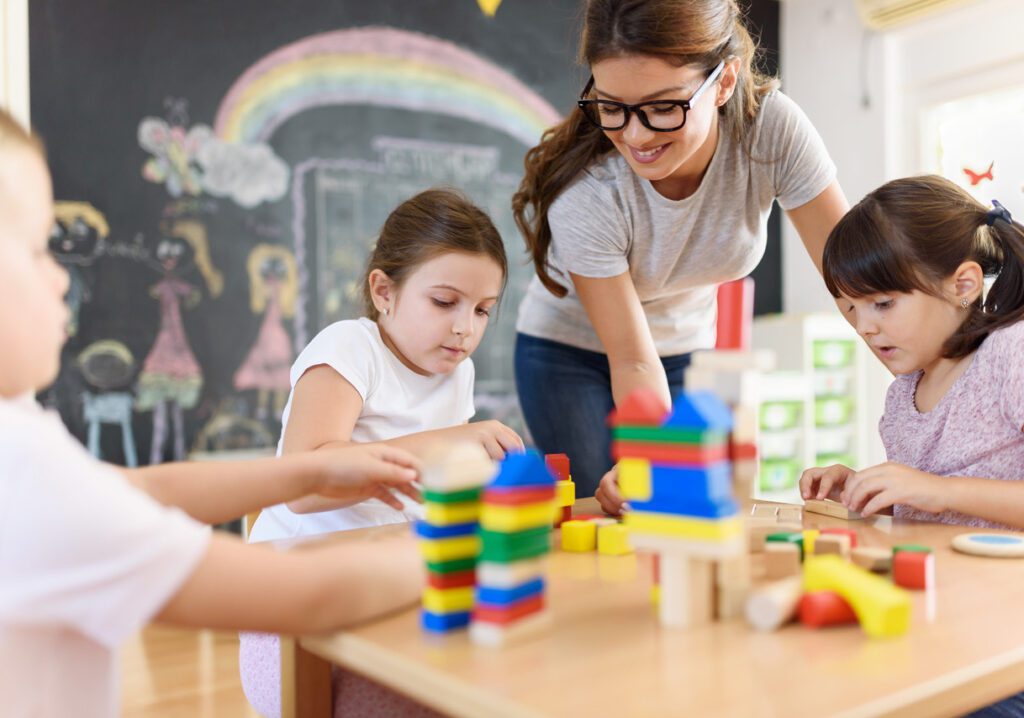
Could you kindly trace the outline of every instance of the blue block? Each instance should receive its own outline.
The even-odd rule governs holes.
[[[481,603],[502,607],[530,597],[543,592],[545,583],[541,577],[512,588],[495,588],[483,586],[478,586],[476,592],[476,600]]]
[[[435,632],[447,632],[468,626],[472,612],[467,611],[444,614],[439,614],[423,610],[421,610],[421,625],[423,629]]]
[[[478,522],[471,522],[446,526],[435,526],[421,520],[414,523],[414,533],[422,538],[431,539],[450,538],[454,537],[474,534],[479,526]]]
[[[510,454],[501,462],[497,476],[491,482],[490,486],[553,486],[556,480],[539,454],[533,450],[528,450],[523,453]]]
[[[682,429],[717,430],[728,432],[732,430],[733,424],[732,410],[712,392],[705,390],[691,392],[684,392],[677,397],[674,403],[672,412],[662,426]]]
[[[732,498],[732,469],[730,461],[724,461],[701,467],[651,463],[651,486],[652,500],[664,498],[672,499],[707,500],[717,501]]]
[[[632,509],[638,511],[672,514],[697,518],[718,519],[734,516],[738,513],[738,505],[732,498],[717,501],[713,501],[706,498],[697,500],[682,498],[656,498],[650,501],[644,502],[630,500],[629,504]]]

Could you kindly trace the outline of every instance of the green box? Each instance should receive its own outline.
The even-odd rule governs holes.
[[[813,364],[815,368],[841,368],[851,366],[855,353],[856,342],[852,340],[818,340],[813,342],[812,348]]]
[[[853,411],[853,400],[849,397],[829,397],[815,399],[815,424],[820,427],[839,426],[846,424],[850,421]]]
[[[800,464],[794,460],[764,460],[760,462],[759,485],[761,491],[775,491],[791,489],[797,485],[801,471]]]
[[[760,424],[762,429],[769,430],[781,430],[795,427],[800,423],[802,408],[802,401],[765,401],[760,408]]]

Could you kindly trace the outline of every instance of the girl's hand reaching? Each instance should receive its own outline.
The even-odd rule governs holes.
[[[602,509],[608,514],[615,516],[620,515],[626,505],[622,498],[618,488],[618,469],[617,465],[611,469],[602,477],[595,495]]]
[[[319,463],[315,472],[317,482],[311,493],[355,503],[370,498],[377,498],[393,508],[403,510],[403,504],[392,492],[397,491],[419,501],[420,495],[413,483],[419,474],[419,463],[413,454],[400,448],[378,443],[374,444],[354,444],[346,447],[323,449],[305,454],[306,459]]]
[[[453,429],[460,439],[467,440],[481,445],[487,452],[490,458],[497,461],[504,459],[507,453],[519,453],[525,450],[524,442],[515,431],[498,421],[494,420],[487,420],[465,424]]]
[[[922,511],[940,513],[948,509],[944,500],[943,481],[940,477],[893,462],[887,462],[852,474],[846,481],[840,500],[849,508],[868,516],[898,503],[907,505]]]
[[[836,464],[826,467],[815,467],[808,469],[803,472],[799,481],[800,492],[803,499],[823,500],[827,498],[837,500],[848,479],[855,474],[854,470],[843,465]]]

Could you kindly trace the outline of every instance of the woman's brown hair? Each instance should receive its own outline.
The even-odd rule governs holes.
[[[943,355],[948,358],[964,357],[974,351],[992,331],[1024,319],[1024,226],[986,208],[963,189],[941,176],[927,175],[893,180],[870,193],[842,218],[829,235],[823,254],[823,274],[828,290],[836,299],[841,295],[854,298],[876,294],[920,292],[942,297],[939,287],[963,262],[976,261],[986,277],[996,276],[987,294],[970,305],[962,325],[944,344]]]
[[[745,26],[736,0],[586,0],[578,61],[589,66],[606,58],[634,55],[657,56],[679,66],[696,65],[710,73],[718,63],[734,57],[741,60],[735,93],[718,111],[727,130],[741,144],[757,114],[761,98],[777,86],[777,81],[761,74],[754,68],[755,44]],[[540,281],[555,296],[564,297],[567,290],[550,276],[547,259],[552,236],[547,214],[554,201],[579,174],[596,159],[613,148],[605,133],[589,123],[577,107],[562,122],[546,131],[538,145],[527,152],[525,159],[525,175],[512,201],[515,220],[525,240]]]
[[[471,202],[465,195],[451,188],[433,188],[420,193],[400,204],[389,216],[385,222],[367,264],[363,279],[363,299],[366,315],[375,322],[379,315],[370,294],[369,275],[374,270],[381,269],[399,288],[411,273],[424,263],[442,254],[453,252],[484,255],[494,260],[502,270],[503,282],[502,291],[507,277],[507,261],[502,239],[488,215]]]

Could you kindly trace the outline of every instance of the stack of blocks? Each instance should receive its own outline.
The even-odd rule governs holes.
[[[426,560],[428,585],[423,591],[421,621],[424,630],[443,634],[469,625],[474,600],[475,568],[480,548],[478,529],[481,489],[494,473],[494,464],[480,445],[465,444],[437,450],[425,460],[421,478],[426,517],[415,524],[415,530],[420,539],[420,550]]]
[[[575,485],[571,478],[569,458],[566,454],[547,454],[544,459],[548,468],[554,475],[556,479],[556,485],[555,502],[558,509],[554,522],[554,527],[559,528],[563,522],[568,521],[572,518],[572,512],[575,501]]]
[[[662,625],[685,626],[707,622],[714,618],[716,585],[720,576],[740,572],[719,570],[745,555],[744,527],[732,494],[731,466],[728,457],[732,416],[728,407],[709,391],[680,394],[672,411],[667,414],[656,395],[642,391],[632,394],[610,418],[613,428],[612,454],[618,462],[620,492],[631,508],[624,520],[634,547],[659,554],[660,593],[659,608]]]
[[[470,630],[471,640],[481,645],[498,646],[544,624],[544,556],[549,552],[552,523],[555,512],[555,480],[537,453],[529,451],[523,454],[511,454],[503,461],[495,478],[485,489],[480,517],[481,554],[477,572],[477,589]]]

